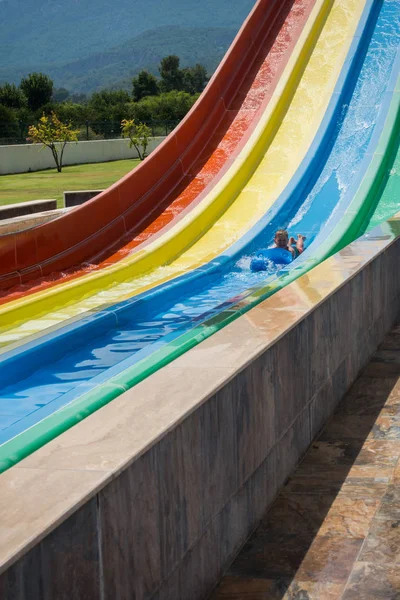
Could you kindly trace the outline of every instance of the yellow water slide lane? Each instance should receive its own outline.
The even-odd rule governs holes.
[[[4,305],[0,309],[0,343],[3,347],[43,332],[46,328],[59,326],[68,319],[133,296],[205,263],[214,258],[248,231],[269,208],[288,183],[301,162],[320,124],[332,94],[365,4],[365,0],[317,0],[314,8],[271,100],[255,131],[231,168],[204,200],[173,228],[152,243],[111,267],[76,280]]]

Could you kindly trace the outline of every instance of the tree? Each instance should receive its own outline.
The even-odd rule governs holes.
[[[193,67],[186,68],[182,70],[183,80],[183,90],[191,94],[200,93],[202,92],[206,84],[208,79],[206,70],[204,66],[200,64],[197,64]]]
[[[185,116],[199,96],[197,95],[191,95],[185,92],[180,91],[172,91],[167,93],[151,97],[146,97],[134,105],[133,110],[133,118],[138,121],[149,123],[153,121],[157,121],[177,123]]]
[[[11,108],[0,104],[0,138],[20,138],[18,122],[14,112]]]
[[[35,72],[30,74],[25,78],[21,79],[20,88],[24,94],[26,96],[29,108],[34,111],[39,109],[43,106],[51,101],[53,90],[53,81],[46,75],[42,73],[37,73]]]
[[[135,148],[141,161],[147,156],[146,151],[149,143],[149,139],[151,135],[151,131],[149,127],[142,123],[135,123],[134,119],[129,120],[125,119],[121,123],[122,137],[130,139],[130,148],[135,147]]]
[[[43,147],[48,147],[51,151],[57,167],[57,172],[61,172],[64,151],[67,142],[73,141],[78,142],[77,138],[78,130],[73,130],[71,124],[65,124],[60,121],[54,111],[50,117],[44,115],[41,117],[37,126],[30,126],[28,132],[28,140],[34,143],[41,143]]]
[[[62,103],[57,106],[57,114],[59,119],[63,122],[73,123],[71,124],[77,127],[85,123],[88,118],[88,110],[86,106],[81,104],[76,104],[68,101]]]
[[[86,94],[82,93],[73,93],[69,95],[69,101],[76,104],[84,104],[87,102],[87,98]]]
[[[92,128],[95,133],[104,135],[108,137],[114,133],[114,128],[118,130],[121,122],[127,113],[127,106],[131,100],[128,92],[124,90],[102,90],[104,91],[94,93],[91,98],[88,105],[88,116],[92,121]]]
[[[161,77],[160,87],[162,92],[168,92],[174,90],[178,90],[178,91],[183,89],[183,76],[182,72],[179,67],[180,63],[179,57],[175,55],[169,55],[161,60],[159,70]]]
[[[63,87],[59,87],[61,88],[56,88],[53,90],[52,99],[54,102],[61,103],[66,101],[69,96],[69,91],[65,88]]]
[[[160,91],[158,83],[156,77],[145,70],[142,70],[137,77],[133,78],[132,82],[133,88],[133,92],[132,94],[134,101],[138,101],[145,97],[158,95]]]
[[[9,108],[16,109],[20,109],[26,105],[26,99],[24,95],[21,90],[14,84],[5,83],[3,86],[0,86],[0,104]]]

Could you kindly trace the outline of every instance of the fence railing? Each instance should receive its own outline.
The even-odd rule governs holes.
[[[99,140],[121,138],[121,129],[120,122],[104,120],[98,121],[87,120],[79,124],[73,124],[74,129],[79,129],[78,140]],[[27,139],[29,126],[37,123],[27,123],[20,121],[18,122],[0,122],[0,145],[9,145],[30,143]],[[146,123],[151,130],[152,137],[159,136],[166,136],[176,127],[179,121],[150,121]]]

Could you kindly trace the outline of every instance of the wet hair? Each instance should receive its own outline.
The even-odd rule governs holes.
[[[275,234],[275,240],[283,241],[284,240],[288,242],[289,238],[288,232],[286,230],[280,229],[282,230],[278,230]]]

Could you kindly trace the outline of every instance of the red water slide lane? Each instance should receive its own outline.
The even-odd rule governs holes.
[[[199,100],[178,127],[140,166],[92,200],[56,220],[28,230],[0,238],[0,289],[14,288],[2,297],[1,303],[47,288],[62,280],[78,277],[87,272],[116,262],[172,224],[201,200],[227,169],[248,138],[270,98],[300,33],[313,7],[315,0],[259,0],[238,34],[225,57]],[[80,266],[65,274],[65,270],[76,264]],[[90,260],[92,264],[84,266],[78,264]]]

